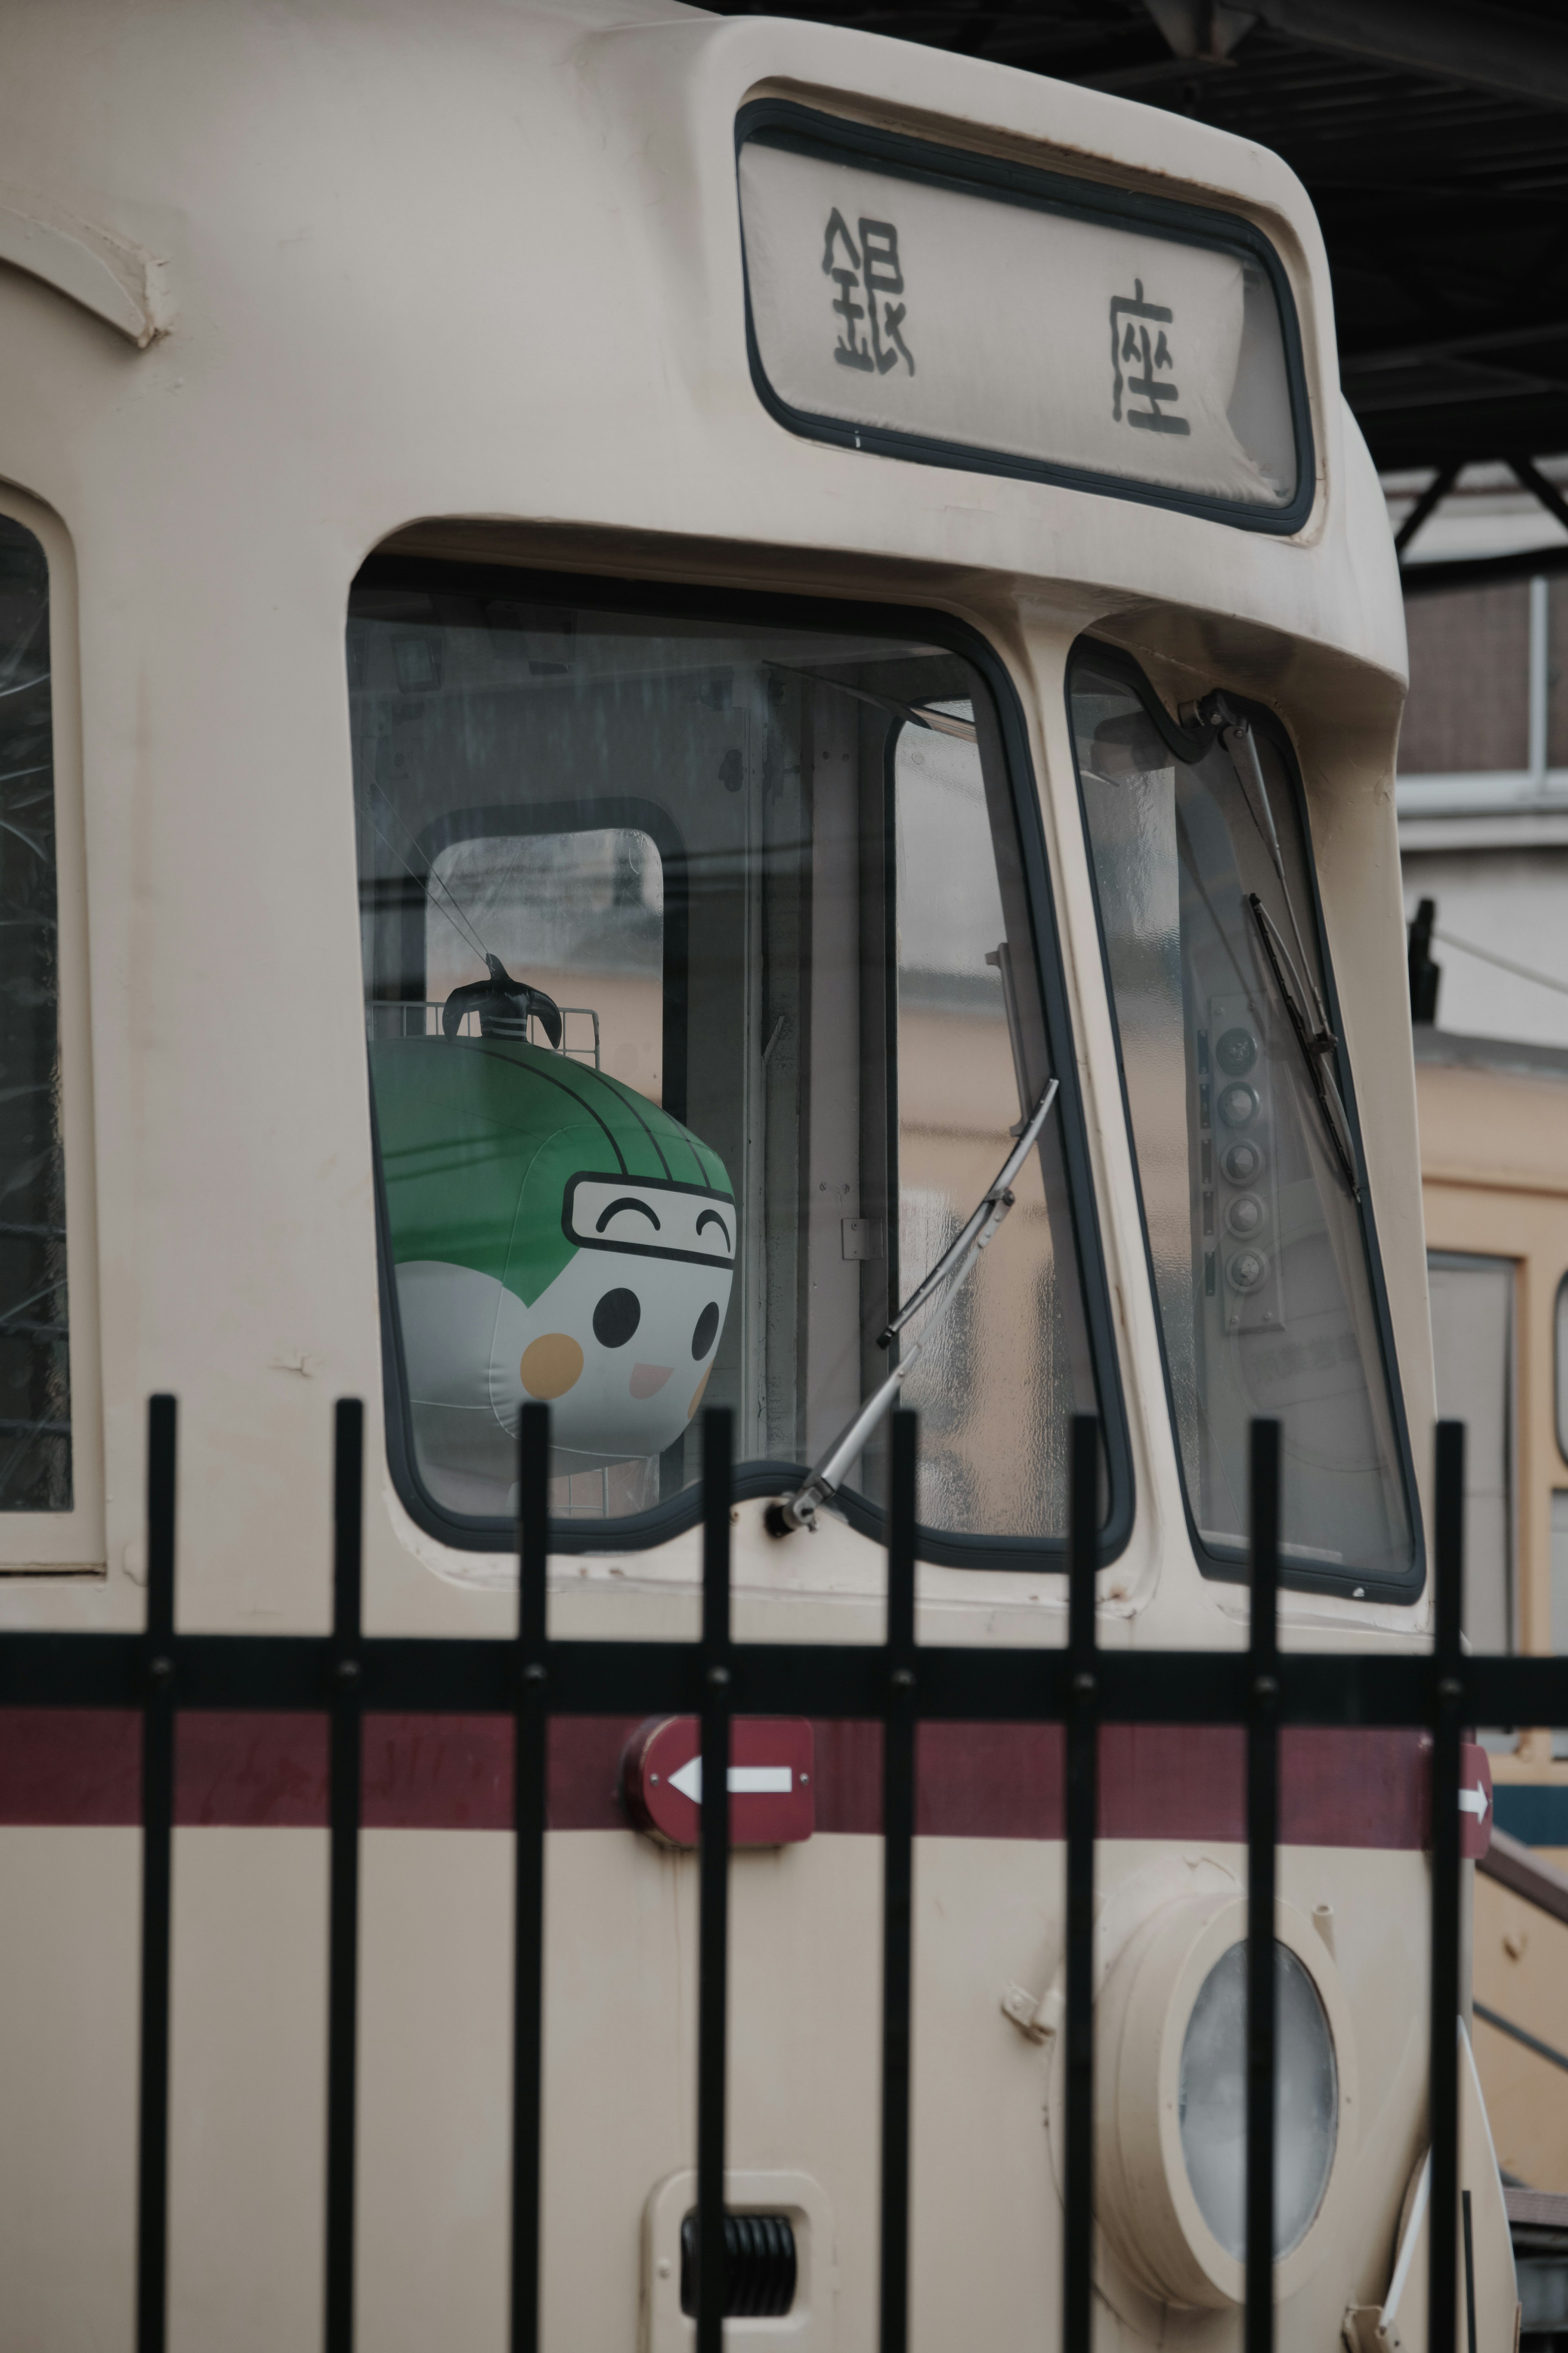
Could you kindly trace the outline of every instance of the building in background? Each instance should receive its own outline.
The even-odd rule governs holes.
[[[1441,985],[1436,1018],[1442,1029],[1568,1050],[1568,572],[1437,588],[1457,564],[1516,559],[1539,550],[1547,562],[1568,555],[1568,525],[1503,465],[1468,467],[1409,543],[1405,558],[1411,689],[1400,750],[1398,804],[1407,916],[1427,897],[1435,901]],[[1385,477],[1391,521],[1397,531],[1411,520],[1426,476]],[[1568,491],[1568,459],[1542,461],[1539,473],[1552,491]]]

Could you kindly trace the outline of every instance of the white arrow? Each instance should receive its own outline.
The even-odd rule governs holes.
[[[1489,1799],[1483,1788],[1479,1785],[1474,1788],[1461,1788],[1458,1794],[1458,1803],[1461,1812],[1475,1815],[1479,1821],[1484,1821],[1489,1807]]]
[[[794,1787],[794,1768],[786,1766],[731,1766],[727,1778],[730,1795],[790,1794]],[[702,1780],[701,1757],[698,1755],[668,1778],[668,1785],[699,1805],[702,1802],[701,1786]]]

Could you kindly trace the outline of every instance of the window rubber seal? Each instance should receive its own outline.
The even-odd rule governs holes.
[[[1047,1045],[1059,1083],[1059,1128],[1079,1283],[1102,1433],[1109,1508],[1096,1542],[1099,1566],[1115,1560],[1131,1537],[1135,1504],[1133,1464],[1067,993],[1038,794],[1022,703],[1006,666],[982,634],[934,605],[830,599],[765,591],[744,594],[672,583],[620,580],[445,557],[385,554],[366,558],[350,592],[382,590],[482,603],[493,599],[696,621],[895,635],[937,645],[971,663],[992,693],[1005,758]],[[388,1467],[400,1500],[422,1532],[455,1550],[491,1554],[516,1549],[512,1521],[451,1513],[433,1498],[418,1472],[402,1361],[401,1326],[391,1270],[390,1225],[371,1093],[371,1123]],[[695,1484],[641,1513],[599,1522],[551,1521],[550,1548],[563,1554],[631,1552],[664,1544],[700,1521],[702,1490]],[[919,1525],[917,1555],[931,1565],[1042,1574],[1066,1571],[1068,1537],[971,1536]],[[805,1463],[752,1460],[736,1464],[735,1500],[777,1497],[798,1488],[810,1471]],[[853,1492],[843,1492],[832,1507],[858,1535],[885,1542],[885,1510]]]
[[[1329,954],[1309,811],[1294,745],[1274,711],[1226,689],[1226,701],[1265,733],[1279,753],[1291,795],[1304,849],[1310,918],[1321,965],[1326,1002],[1339,1047],[1337,1072],[1352,1141],[1364,1254],[1402,1489],[1409,1519],[1410,1567],[1398,1577],[1347,1569],[1319,1569],[1280,1559],[1280,1582],[1292,1589],[1350,1598],[1352,1586],[1368,1607],[1380,1603],[1410,1606],[1426,1588],[1425,1528],[1355,1092],[1331,957]],[[1203,1541],[1180,1461],[1179,1428],[1144,1198],[1088,817],[1077,756],[1073,706],[1074,680],[1080,665],[1091,660],[1096,669],[1121,681],[1136,697],[1173,754],[1185,759],[1175,740],[1181,733],[1133,655],[1088,633],[1075,640],[1066,664],[1064,697],[1090,885],[1093,891],[1106,1000],[1109,1007],[1149,1284],[1159,1335],[1168,1424],[1178,1455],[1178,1475],[1190,1542],[1201,1574],[1216,1581],[1247,1584],[1250,1577],[1245,1539],[1237,1539],[1239,1558],[1219,1554]]]

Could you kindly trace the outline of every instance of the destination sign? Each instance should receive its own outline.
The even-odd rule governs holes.
[[[1300,455],[1306,416],[1284,278],[1261,236],[1242,223],[1201,234],[1171,226],[1187,208],[1142,204],[1050,177],[994,167],[994,186],[954,176],[955,157],[910,142],[854,131],[790,109],[767,109],[739,149],[739,181],[754,375],[767,405],[793,429],[888,454],[1039,476],[1206,510],[1268,529],[1296,528],[1311,484]]]

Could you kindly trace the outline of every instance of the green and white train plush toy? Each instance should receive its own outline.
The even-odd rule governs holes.
[[[382,1039],[370,1051],[413,1433],[422,1466],[510,1489],[520,1409],[530,1397],[552,1403],[553,1444],[583,1469],[657,1455],[679,1437],[699,1409],[728,1308],[735,1257],[736,1211],[729,1177],[718,1157],[688,1128],[628,1087],[584,1064],[514,1038]]]

